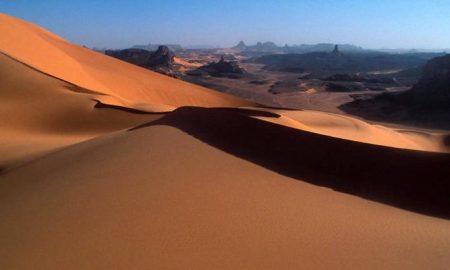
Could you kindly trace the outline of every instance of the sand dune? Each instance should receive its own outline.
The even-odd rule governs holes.
[[[315,111],[298,111],[268,110],[279,115],[277,118],[258,117],[261,119],[298,129],[338,138],[366,143],[405,149],[438,152],[450,152],[450,144],[445,142],[450,136],[448,133],[438,132],[420,132],[412,130],[395,129],[389,128],[379,125],[375,125],[347,116]]]
[[[0,40],[0,79],[2,88],[0,92],[0,107],[2,124],[0,138],[0,150],[4,153],[0,158],[0,169],[6,169],[13,165],[59,148],[116,130],[125,128],[160,117],[156,114],[129,113],[99,105],[108,105],[126,110],[137,110],[143,112],[168,112],[179,106],[193,105],[198,106],[230,106],[253,105],[255,104],[149,71],[72,44],[53,34],[35,25],[5,15],[0,13],[0,29],[2,33]]]
[[[1,263],[4,269],[28,269],[34,267],[46,269],[181,269],[185,268],[204,269],[444,269],[449,265],[450,236],[449,222],[408,212],[306,183],[298,179],[274,172],[271,164],[250,159],[257,146],[244,149],[237,147],[243,133],[235,128],[245,126],[259,133],[261,127],[274,128],[272,124],[241,115],[234,112],[185,108],[147,126],[103,137],[74,146],[24,166],[4,175],[0,182],[0,214],[7,222],[0,223],[0,236],[4,244],[0,247]],[[216,120],[219,113],[226,122],[232,117],[234,122],[226,127],[234,136],[218,146],[214,140],[219,132],[223,132]],[[318,174],[314,167],[302,166],[300,159],[297,167],[309,170],[311,174]],[[335,141],[327,139],[320,143],[326,147]],[[350,156],[346,162],[357,162],[358,156]],[[316,159],[308,149],[304,154]],[[380,172],[380,178],[392,172]]]
[[[251,106],[255,104],[240,99],[165,76],[118,60],[79,46],[74,45],[35,25],[8,16],[0,13],[0,30],[2,37],[0,41],[0,51],[41,71],[86,89],[92,90],[110,96],[105,102],[115,105],[128,107],[149,108],[154,112],[165,111],[181,106],[205,106],[209,107],[218,106]],[[167,108],[161,108],[162,105],[170,106]]]
[[[370,124],[350,117],[311,111],[295,111],[260,107],[256,104],[148,71],[74,45],[32,24],[4,15],[0,16],[0,159],[0,269],[447,269],[450,264],[450,153],[449,134],[399,130]]]
[[[7,168],[17,163],[62,147],[117,130],[123,129],[161,116],[157,114],[131,114],[123,111],[106,108],[100,109],[94,108],[99,95],[55,78],[50,77],[35,70],[0,53],[0,120],[1,124],[0,143],[0,168]]]

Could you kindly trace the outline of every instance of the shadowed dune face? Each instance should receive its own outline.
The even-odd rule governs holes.
[[[333,178],[334,184],[325,182],[330,171],[329,152],[326,159],[318,160],[325,155],[320,149],[312,149],[319,143],[328,150],[332,150],[331,139],[281,127],[252,118],[241,112],[218,109],[183,108],[156,124],[126,132],[119,132],[75,145],[32,162],[0,176],[0,215],[5,222],[0,222],[0,269],[190,269],[445,269],[449,263],[450,233],[448,221],[416,214],[306,183],[286,176],[288,174],[308,177],[307,181],[318,184],[319,176],[325,186],[351,185]],[[344,164],[337,157],[353,163],[356,153],[347,158],[337,155],[331,158],[341,176],[350,173],[350,168],[340,169],[336,166]],[[344,150],[360,153],[353,142]],[[274,130],[266,135],[252,132],[264,131],[269,127]],[[323,165],[316,165],[307,160],[308,156]],[[323,169],[324,172],[313,173],[314,169]],[[301,145],[300,139],[312,146]]]
[[[450,135],[448,135],[444,137],[443,141],[444,145],[448,146],[449,148],[450,146]]]
[[[434,153],[387,147],[339,139],[271,123],[252,118],[230,110],[198,108],[180,108],[173,113],[148,125],[168,125],[178,128],[207,143],[222,150],[287,176],[338,190],[407,209],[433,215],[450,218],[450,180],[450,153]]]
[[[0,39],[0,119],[2,123],[0,138],[0,150],[4,153],[0,158],[0,166],[7,168],[14,164],[31,159],[59,148],[114,131],[134,126],[160,117],[161,115],[151,113],[167,112],[184,105],[233,107],[238,106],[250,106],[256,104],[167,77],[123,62],[72,44],[37,26],[0,13],[0,31],[3,35]]]

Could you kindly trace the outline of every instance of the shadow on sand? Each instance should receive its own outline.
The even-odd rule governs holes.
[[[450,218],[450,154],[425,152],[393,148],[350,141],[290,128],[249,117],[253,112],[242,113],[242,110],[183,107],[154,122],[133,129],[144,128],[151,125],[166,125],[175,127],[216,148],[284,175],[300,180],[398,207],[413,211],[444,218]]]

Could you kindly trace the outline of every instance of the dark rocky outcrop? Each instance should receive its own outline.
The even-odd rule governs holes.
[[[297,73],[304,72],[310,73],[320,78],[338,73],[348,73],[367,72],[385,70],[400,70],[413,68],[422,66],[426,63],[427,59],[419,55],[409,54],[392,54],[372,52],[364,53],[343,53],[337,48],[329,52],[316,52],[301,54],[273,54],[255,58],[252,60],[257,63],[264,64],[266,69],[274,71],[295,72]]]
[[[235,46],[231,48],[239,51],[243,51],[247,49],[248,48],[246,44],[242,41],[241,41]]]
[[[181,50],[183,49],[181,45],[175,44],[153,44],[149,43],[151,44],[141,45],[134,45],[132,48],[148,50],[149,51],[154,51],[158,50],[159,47],[162,46],[168,47],[171,51],[176,51]]]
[[[213,76],[223,77],[238,78],[240,77],[240,75],[244,74],[244,69],[241,68],[236,61],[226,61],[223,56],[222,56],[220,60],[218,62],[214,62],[201,67],[199,69],[208,73]]]
[[[414,86],[410,93],[415,99],[420,100],[424,100],[428,102],[443,104],[447,105],[450,112],[450,55],[446,55],[444,56],[435,58],[429,61],[425,66],[423,70],[423,74],[421,78],[418,83]]]
[[[352,74],[338,73],[330,76],[324,79],[325,81],[342,82],[360,82],[371,83],[386,84],[390,84],[395,85],[396,83],[395,79],[391,77],[384,76],[380,76],[364,74]]]
[[[106,50],[104,53],[107,55],[136,65],[144,67],[146,66],[146,62],[148,58],[152,53],[152,52],[142,49],[126,49],[122,50]]]
[[[409,124],[431,128],[450,129],[450,55],[446,55],[429,60],[424,68],[423,75],[417,84],[410,90],[400,93],[385,93],[369,99],[356,99],[355,101],[339,106],[344,111],[353,114],[358,115],[371,120]]]
[[[360,82],[363,80],[360,75],[354,74],[350,74],[340,73],[336,73],[338,74],[334,74],[326,78],[325,77],[325,81],[331,81],[348,82]]]
[[[331,82],[326,84],[327,88],[325,88],[329,91],[334,92],[348,92],[361,91],[366,89],[365,85],[361,83],[357,82]]]
[[[166,46],[159,46],[157,51],[156,51],[150,55],[147,61],[147,67],[152,68],[159,67],[163,67],[170,68],[173,66],[174,62],[174,55],[172,51]]]
[[[298,53],[321,52],[329,52],[334,50],[338,46],[337,51],[340,52],[351,53],[355,53],[364,52],[365,50],[361,47],[350,44],[340,44],[338,45],[328,43],[321,43],[317,44],[306,44],[286,46],[283,48],[283,52],[288,53]]]
[[[362,52],[365,50],[362,48],[354,45],[348,44],[342,44],[338,45],[326,43],[315,44],[311,44],[291,45],[286,44],[283,46],[279,46],[274,43],[270,41],[262,42],[258,42],[254,45],[247,45],[241,40],[238,45],[234,46],[233,49],[236,49],[242,52],[251,53],[259,52],[262,53],[298,53],[321,52],[332,52],[334,47],[339,52],[343,51],[346,52]],[[338,48],[335,47],[338,46]]]
[[[340,54],[339,47],[338,45],[335,45],[334,50],[333,48],[332,54],[335,54],[336,55]]]
[[[280,49],[282,47],[279,47],[273,42],[268,41],[263,43],[262,42],[258,42],[254,48],[255,49],[261,51],[276,51]]]
[[[366,90],[382,91],[390,87],[398,87],[399,85],[394,78],[390,77],[385,77],[373,75],[363,74],[351,74],[339,73],[329,76],[323,80],[327,82],[327,90],[331,91],[346,92]]]
[[[166,46],[159,46],[157,50],[153,52],[142,49],[133,48],[129,49],[121,50],[109,50],[105,51],[105,54],[127,62],[161,73],[167,75],[175,77],[173,69],[174,61],[174,55],[172,51]]]

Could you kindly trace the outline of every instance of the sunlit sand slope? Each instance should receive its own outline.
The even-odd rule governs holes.
[[[121,61],[70,43],[55,35],[35,25],[0,13],[0,31],[3,35],[0,39],[0,51],[41,71],[86,89],[92,90],[107,95],[104,102],[109,104],[130,107],[153,112],[164,111],[169,111],[176,107],[189,105],[210,107],[217,106],[250,106],[255,104],[234,97],[168,77]]]
[[[41,154],[100,135],[139,124],[160,117],[158,114],[139,114],[108,108],[95,108],[99,95],[76,86],[48,76],[33,69],[0,53],[0,153],[0,168],[4,169],[15,163],[24,159],[29,159]]]
[[[2,34],[0,38],[0,152],[0,171],[5,170],[14,165],[71,144],[155,119],[161,116],[157,114],[142,114],[142,112],[168,112],[179,106],[192,105],[208,107],[215,106],[222,107],[248,105],[254,104],[204,88],[193,85],[134,66],[72,44],[37,26],[0,13],[0,30]]]
[[[2,176],[0,183],[0,240],[0,269],[289,269],[445,269],[450,263],[450,225],[448,221],[416,214],[307,183],[327,179],[334,162],[357,165],[361,153],[365,151],[369,162],[373,157],[367,144],[345,143],[339,146],[353,153],[328,153],[337,157],[327,160],[322,151],[332,149],[336,139],[308,134],[262,121],[231,111],[185,108],[151,124],[79,144],[26,165]],[[389,148],[381,163],[410,162],[415,166],[417,151],[398,155]],[[292,154],[279,142],[271,142],[268,135],[260,135],[262,130],[273,130],[274,139],[283,138],[292,142]],[[408,176],[412,184],[424,173],[431,173],[431,169],[416,169],[417,177],[406,172],[394,172],[397,177]],[[303,154],[306,158],[286,163],[288,157],[293,158],[300,149],[297,140],[304,141]],[[267,154],[278,151],[279,158],[261,155],[265,150],[275,146]],[[306,161],[308,156],[315,162],[322,156],[324,164],[315,166]],[[355,168],[354,181],[364,181],[364,175]],[[395,193],[402,194],[396,184],[383,182]],[[241,148],[245,141],[255,136],[261,136],[246,148]],[[350,175],[349,168],[335,169],[339,176]],[[437,155],[435,162],[448,161],[448,157]],[[334,183],[345,188],[348,183],[333,179]],[[380,171],[379,177],[386,177],[390,172]],[[217,139],[218,133],[223,133],[225,140]],[[383,165],[373,164],[374,168],[382,169]],[[221,128],[231,118],[234,122]],[[374,181],[373,190],[380,188]]]
[[[257,118],[298,129],[338,138],[378,145],[407,149],[436,152],[450,152],[450,134],[443,132],[439,132],[419,131],[403,129],[395,129],[368,123],[349,116],[335,114],[315,111],[297,111],[275,110],[265,110],[279,115],[276,117],[257,117]]]

